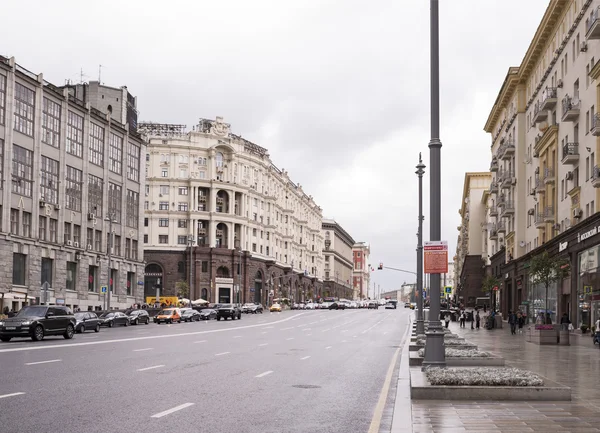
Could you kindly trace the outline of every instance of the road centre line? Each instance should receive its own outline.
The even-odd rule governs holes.
[[[55,359],[53,360],[42,361],[26,363],[24,364],[28,366],[34,365],[50,363],[60,362],[63,360],[59,359]]]
[[[208,341],[206,340],[201,340],[193,342],[196,344],[200,343],[204,343]]]
[[[215,354],[215,356],[221,356],[232,353],[230,352],[223,352],[221,353]]]
[[[260,346],[258,347],[262,346],[266,346],[269,344],[267,343],[263,343],[258,345]]]
[[[310,357],[312,356],[306,356],[299,359],[304,360],[311,358]]]
[[[255,378],[261,378],[266,376],[274,372],[272,371],[268,371],[264,372],[260,374],[255,376]]]
[[[139,372],[155,369],[160,368],[166,366],[164,365],[157,365],[153,366],[139,369],[136,370]]]
[[[236,338],[241,338],[243,337],[239,335],[237,336],[232,337],[235,339]]]
[[[23,395],[26,393],[24,392],[16,392],[8,394],[0,395],[0,399],[16,396]]]
[[[332,348],[332,346],[328,346],[324,348],[327,350],[329,349]]]
[[[321,333],[329,331],[332,329],[328,328],[326,329],[320,332],[323,332]]]
[[[310,328],[305,328],[301,330],[305,331],[309,331],[312,329]]]
[[[132,351],[134,352],[139,352],[153,350],[153,348],[142,348],[144,349],[138,349]]]
[[[287,328],[282,328],[281,331],[290,330],[288,329],[292,329],[295,327],[285,327]]]
[[[59,348],[78,347],[94,345],[107,344],[155,339],[173,338],[176,337],[198,335],[213,333],[226,332],[235,330],[256,328],[265,326],[260,324],[256,324],[252,325],[240,326],[229,328],[225,328],[201,331],[182,333],[136,337],[87,342],[66,344],[47,345],[45,346],[41,345],[4,349],[0,349],[0,353],[16,352],[34,350],[39,350]],[[300,313],[295,316],[293,316],[270,323],[273,324],[283,323],[306,313]],[[268,329],[270,327],[264,327],[264,329]]]
[[[194,403],[187,403],[180,405],[170,409],[158,413],[151,416],[153,418],[160,418],[162,417],[194,405]]]
[[[363,334],[367,332],[377,326],[389,316],[389,315],[380,320],[376,323],[367,329],[361,332],[361,334]]]
[[[294,339],[294,337],[290,337],[292,338],[287,338],[286,341],[289,341]]]

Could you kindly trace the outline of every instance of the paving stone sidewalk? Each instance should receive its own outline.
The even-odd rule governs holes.
[[[594,346],[589,335],[571,334],[571,346],[541,346],[525,342],[525,334],[511,335],[509,326],[505,323],[503,329],[485,330],[471,330],[468,322],[466,328],[460,328],[457,322],[449,324],[451,331],[478,345],[480,350],[488,351],[505,358],[507,366],[526,369],[572,388],[572,402],[495,402],[491,401],[479,402],[457,401],[412,401],[413,433],[488,432],[600,432],[600,356],[598,344]]]

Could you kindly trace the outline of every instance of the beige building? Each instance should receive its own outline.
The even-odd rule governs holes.
[[[99,99],[108,91],[104,86],[95,86],[93,93],[86,84],[78,87],[88,90],[79,94],[73,86],[59,88],[44,80],[42,74],[35,74],[16,64],[15,59],[0,57],[0,167],[2,176],[0,199],[0,260],[7,268],[0,276],[0,308],[18,309],[27,303],[45,303],[65,305],[83,310],[102,309],[106,297],[102,293],[101,286],[111,286],[111,308],[125,308],[142,300],[143,290],[137,283],[143,279],[141,232],[143,212],[140,196],[144,189],[144,177],[140,173],[140,164],[145,155],[145,146],[137,133],[131,130],[127,117],[115,116],[109,111],[98,108],[89,99],[93,95]],[[132,123],[136,120],[135,98],[125,92]],[[112,227],[112,258],[108,257],[109,228]],[[114,223],[105,222],[110,217]]]
[[[354,290],[352,285],[354,268],[353,253],[353,247],[356,243],[351,236],[344,230],[342,226],[335,221],[330,219],[323,219],[322,226],[324,241],[324,283],[323,296],[340,298],[353,299],[354,295]]]
[[[596,159],[600,149],[600,119],[597,113],[600,100],[598,88],[600,72],[600,28],[598,0],[551,0],[520,65],[509,69],[485,126],[492,139],[492,157],[490,169],[494,178],[488,199],[487,253],[491,258],[489,265],[492,273],[502,281],[495,298],[501,311],[518,308],[527,311],[530,319],[535,320],[545,302],[545,293],[529,281],[528,264],[530,258],[543,251],[572,261],[572,268],[580,271],[550,290],[549,301],[553,319],[564,312],[568,313],[574,322],[589,323],[600,316],[600,301],[595,300],[600,290],[593,282],[597,270],[586,265],[584,271],[580,270],[581,255],[593,250],[600,239],[586,235],[597,228],[597,204],[600,199],[600,170]]]
[[[352,298],[358,300],[366,299],[368,296],[368,291],[370,283],[370,277],[371,267],[369,259],[370,257],[370,246],[364,242],[356,242],[352,248],[353,252],[354,269],[353,270],[353,294]]]
[[[473,172],[465,174],[462,203],[459,213],[461,217],[461,223],[457,228],[459,232],[456,253],[453,260],[454,266],[454,282],[456,286],[456,300],[470,307],[475,305],[476,298],[480,296],[481,292],[482,264],[483,266],[482,256],[486,250],[487,237],[482,229],[488,224],[486,220],[486,198],[493,178],[489,172]]]

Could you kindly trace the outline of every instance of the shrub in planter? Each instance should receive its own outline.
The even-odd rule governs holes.
[[[514,387],[537,386],[544,386],[543,379],[534,373],[524,370],[513,368],[501,368],[481,367],[479,368],[468,368],[464,369],[456,368],[428,368],[425,372],[427,378],[431,385],[458,386],[510,386]]]
[[[449,358],[487,358],[491,356],[488,352],[485,352],[474,349],[461,349],[446,347],[445,350],[445,356]],[[419,349],[418,354],[419,357],[424,357],[424,349]]]

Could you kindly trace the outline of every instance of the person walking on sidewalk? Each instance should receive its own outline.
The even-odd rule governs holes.
[[[517,314],[517,317],[518,331],[519,329],[518,333],[522,335],[523,331],[522,329],[525,322],[525,318],[521,312],[520,310]]]
[[[510,324],[511,334],[514,335],[516,334],[517,318],[516,314],[509,310],[508,319],[508,323]]]
[[[446,313],[444,318],[445,324],[445,328],[448,328],[449,327],[450,319],[450,314],[448,313]]]
[[[479,312],[480,311],[477,311],[475,317],[476,329],[479,330],[480,328],[480,324],[481,318]]]
[[[460,314],[460,328],[464,328],[465,326],[465,313],[463,310]]]
[[[560,321],[561,329],[561,330],[566,331],[570,330],[569,329],[569,325],[571,322],[569,318],[567,313],[565,311],[562,316]]]

